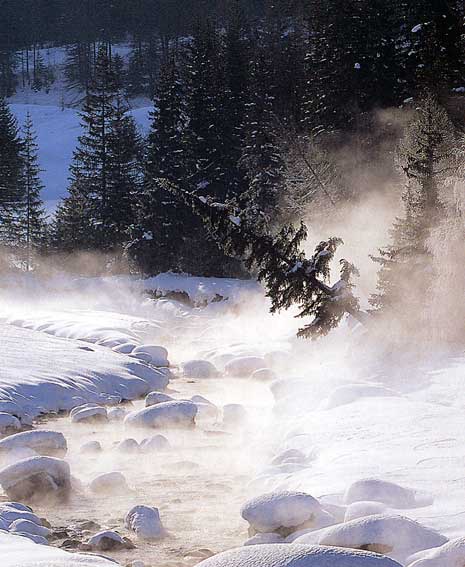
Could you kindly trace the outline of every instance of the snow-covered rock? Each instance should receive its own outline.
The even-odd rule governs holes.
[[[53,547],[39,545],[22,537],[17,537],[17,535],[0,533],[0,554],[2,567],[108,567],[115,567],[115,563],[108,559],[102,557],[80,554],[69,553],[60,549]]]
[[[274,492],[262,495],[252,499],[243,505],[241,509],[241,515],[250,525],[255,532],[273,532],[284,529],[289,533],[301,529],[304,525],[307,527],[313,527],[316,517],[322,515],[323,511],[318,501],[311,495],[301,492],[284,491],[282,492]],[[322,527],[318,525],[314,527]]]
[[[244,546],[269,544],[284,543],[284,538],[280,534],[272,532],[259,532],[247,540],[243,544]]]
[[[90,482],[89,487],[91,491],[97,494],[103,494],[122,491],[127,491],[128,487],[126,479],[122,473],[117,471],[105,473],[99,475]]]
[[[277,379],[277,375],[276,374],[272,369],[268,368],[261,368],[256,370],[250,375],[251,379],[262,381],[272,381]]]
[[[127,438],[118,443],[115,447],[115,450],[124,454],[134,454],[139,452],[140,448],[139,443],[135,439],[131,438]]]
[[[141,354],[148,355],[150,364],[161,367],[169,367],[168,353],[167,349],[161,346],[157,345],[143,344],[145,345],[138,346],[132,350],[131,354],[137,357]]]
[[[139,505],[132,508],[125,516],[125,527],[130,530],[135,532],[138,537],[142,539],[161,539],[166,533],[161,521],[158,509],[152,507]]]
[[[42,536],[34,534],[27,532],[9,532],[13,535],[19,536],[23,538],[26,538],[38,545],[43,545],[47,546],[48,542],[46,538]]]
[[[30,430],[32,431],[21,432],[10,436],[4,439],[0,440],[0,454],[5,452],[16,451],[26,448],[32,450],[39,455],[48,456],[54,456],[63,457],[67,452],[67,443],[64,435],[60,432],[45,430]]]
[[[247,421],[248,415],[247,411],[242,404],[226,404],[223,408],[223,424],[228,427],[244,424]]]
[[[195,425],[195,417],[197,413],[197,405],[189,401],[171,401],[160,403],[156,405],[129,413],[124,420],[125,425],[129,427],[149,428],[191,427]]]
[[[70,476],[70,469],[68,463],[60,459],[52,457],[41,456],[28,458],[8,466],[0,470],[0,484],[9,497],[15,500],[27,500],[31,498],[47,498],[50,494],[54,494],[58,496],[66,496],[71,487]]]
[[[16,417],[10,414],[4,412],[0,412],[0,435],[6,435],[20,431],[22,427],[20,420]]]
[[[143,439],[140,444],[140,448],[143,453],[148,453],[162,451],[169,449],[170,445],[168,439],[162,435],[156,435],[151,437]]]
[[[402,563],[411,555],[422,550],[440,546],[447,542],[447,538],[431,528],[426,527],[408,518],[398,515],[379,514],[353,520],[303,535],[295,540],[295,543],[345,547],[357,549],[366,549],[387,555]]]
[[[403,487],[392,482],[373,478],[359,480],[349,486],[344,495],[344,503],[349,504],[360,501],[372,501],[381,502],[391,507],[405,509],[426,506],[432,503],[433,499],[430,495],[408,488]]]
[[[414,556],[410,557],[407,563],[407,567],[463,567],[465,564],[465,537],[461,537],[450,541],[439,547],[418,553]]]
[[[121,535],[114,531],[110,530],[105,530],[99,532],[91,537],[86,543],[92,550],[101,551],[110,551],[124,549],[127,547],[127,543],[123,539]]]
[[[345,512],[344,521],[348,521],[373,515],[383,514],[388,511],[388,507],[381,502],[367,501],[359,501],[351,504],[347,507]]]
[[[26,506],[19,503],[11,502],[7,502],[0,505],[0,523],[3,529],[9,530],[10,526],[16,521],[21,520],[27,520],[41,527],[41,519],[31,511],[31,509]]]
[[[249,377],[254,371],[268,367],[265,361],[262,357],[252,356],[245,356],[243,357],[238,357],[231,360],[225,365],[225,372],[228,376],[235,377]]]
[[[400,395],[392,390],[378,385],[364,384],[347,384],[349,385],[344,385],[334,390],[323,405],[327,409],[333,408],[350,403],[362,397],[396,397]]]
[[[112,350],[119,353],[124,354],[131,354],[133,350],[137,347],[137,344],[129,342],[124,342],[126,343],[123,343],[113,347]]]
[[[307,545],[269,544],[265,545],[252,545],[226,551],[198,563],[197,567],[401,567],[399,563],[381,555],[363,551],[357,551],[331,547],[311,546]]]
[[[36,535],[47,538],[50,534],[50,530],[44,526],[31,521],[31,520],[21,518],[14,521],[10,524],[9,529],[10,532],[28,533],[34,535]]]
[[[185,377],[189,379],[206,379],[213,378],[217,377],[219,373],[217,369],[211,361],[205,360],[197,359],[199,360],[191,360],[187,361],[182,364],[182,370]]]
[[[145,399],[145,406],[148,407],[161,403],[175,400],[170,396],[162,392],[154,391],[148,394]]]
[[[108,421],[107,411],[105,407],[94,405],[96,406],[83,406],[80,408],[76,408],[76,410],[70,414],[72,423],[95,423],[104,422]]]
[[[88,442],[83,444],[80,448],[80,453],[85,454],[94,454],[101,453],[102,451],[102,447],[99,441],[90,441]]]

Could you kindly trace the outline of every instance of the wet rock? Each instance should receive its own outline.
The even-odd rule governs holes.
[[[81,550],[104,551],[116,551],[124,549],[132,549],[134,548],[133,544],[116,532],[110,530],[106,530],[98,533],[93,536],[85,543],[79,546]]]
[[[81,543],[78,539],[74,539],[70,538],[63,541],[60,545],[61,548],[68,549],[77,549],[80,547]]]

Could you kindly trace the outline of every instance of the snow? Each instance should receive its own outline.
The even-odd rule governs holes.
[[[39,455],[46,456],[54,456],[63,457],[67,452],[67,441],[62,433],[49,430],[33,430],[14,434],[0,441],[0,454],[4,452],[11,452],[27,448],[32,450]]]
[[[272,532],[280,528],[297,528],[303,524],[310,521],[316,513],[320,513],[321,509],[319,502],[315,498],[308,494],[296,492],[285,491],[265,494],[257,497],[244,504],[241,509],[241,515],[250,525],[256,532]]]
[[[451,541],[437,548],[416,554],[413,558],[409,558],[413,561],[407,563],[407,567],[462,567],[465,563],[465,536]]]
[[[125,521],[125,525],[129,530],[134,531],[139,538],[144,539],[160,539],[166,534],[161,521],[158,509],[152,507],[139,505],[134,507],[126,514]]]
[[[101,567],[114,567],[115,563],[102,557],[79,554],[69,553],[57,548],[38,545],[30,541],[23,537],[18,537],[17,535],[0,533],[0,555],[2,559],[2,567]]]
[[[141,410],[137,410],[130,413],[125,417],[124,422],[128,427],[156,428],[185,427],[192,427],[195,423],[195,417],[197,413],[197,408],[194,403],[187,401],[171,401],[157,404]]]
[[[278,544],[253,545],[235,549],[224,552],[198,563],[198,567],[323,567],[400,567],[400,564],[386,557],[368,552],[316,546]]]
[[[447,538],[437,532],[403,516],[397,515],[381,514],[353,520],[303,535],[296,539],[294,543],[309,544],[316,544],[320,545],[370,549],[384,554],[403,563],[409,556],[422,550],[440,546],[447,542]]]
[[[341,405],[350,403],[363,397],[397,397],[399,394],[392,390],[378,385],[362,384],[351,384],[349,385],[345,385],[338,388],[331,393],[326,402],[325,407],[329,409]]]

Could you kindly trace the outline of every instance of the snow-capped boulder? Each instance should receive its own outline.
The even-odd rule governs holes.
[[[189,401],[170,401],[129,413],[124,420],[125,425],[129,427],[150,428],[191,427],[195,425],[195,417],[197,413],[197,405]]]
[[[0,435],[8,435],[20,431],[22,427],[20,420],[16,417],[10,414],[4,412],[0,412]]]
[[[145,406],[148,407],[159,404],[160,403],[172,401],[175,399],[172,397],[162,392],[157,391],[153,391],[148,394],[145,399]]]
[[[167,386],[171,377],[171,373],[168,368],[157,368],[138,362],[131,362],[126,365],[127,369],[133,372],[133,374],[139,377],[132,380],[132,387],[128,389],[124,398],[128,400],[136,399],[146,395],[152,391],[163,391]],[[127,384],[131,385],[128,381]]]
[[[30,508],[19,503],[11,502],[7,502],[0,505],[0,522],[2,529],[9,529],[14,522],[20,520],[27,520],[39,526],[41,525],[41,521],[39,517],[32,512]]]
[[[211,362],[207,360],[200,360],[190,360],[182,364],[182,369],[184,377],[191,379],[208,379],[217,377],[219,373],[216,367]]]
[[[276,491],[262,495],[252,499],[243,505],[241,509],[241,515],[249,524],[253,532],[277,532],[286,535],[304,527],[317,528],[322,527],[317,522],[318,517],[325,515],[318,501],[311,495],[301,492],[284,491],[280,492]]]
[[[112,350],[121,354],[125,354],[127,355],[132,353],[132,351],[138,346],[134,343],[128,342],[126,342],[113,347]]]
[[[106,408],[101,406],[92,406],[90,407],[84,407],[78,410],[71,414],[71,421],[74,423],[99,423],[108,421],[108,417]]]
[[[138,346],[132,350],[131,354],[137,357],[141,354],[144,355],[148,355],[149,359],[148,362],[154,366],[165,367],[169,367],[168,354],[167,349],[163,347],[158,345],[153,345],[148,344],[144,345]]]
[[[440,546],[447,542],[447,538],[434,530],[424,526],[408,518],[398,515],[381,514],[357,519],[306,534],[296,539],[294,543],[305,544],[314,544],[362,549],[385,554],[403,563],[411,555],[422,550]]]
[[[10,532],[28,533],[33,535],[37,535],[45,538],[50,535],[50,530],[44,526],[31,521],[31,520],[21,518],[14,521],[10,524],[9,529]]]
[[[281,544],[251,545],[226,551],[198,563],[197,567],[401,567],[399,563],[389,558],[376,554],[368,552],[318,546]]]
[[[140,450],[144,453],[148,453],[162,451],[169,449],[170,445],[168,439],[162,435],[156,435],[151,437],[143,439],[140,444]]]
[[[279,534],[272,532],[259,532],[247,540],[243,544],[244,546],[255,545],[271,544],[284,543],[284,538]]]
[[[465,564],[465,537],[461,537],[450,541],[439,547],[420,552],[410,558],[407,562],[407,567],[463,567]]]
[[[135,439],[131,438],[127,438],[118,443],[115,447],[115,450],[124,454],[134,454],[139,452],[140,448],[139,443]]]
[[[139,505],[132,508],[125,516],[125,527],[130,530],[136,533],[137,536],[142,539],[160,539],[166,534],[161,521],[158,509],[152,507]]]
[[[223,408],[223,424],[228,427],[244,424],[247,420],[248,416],[247,410],[240,404],[226,404]]]
[[[408,488],[403,487],[392,482],[373,478],[355,481],[347,490],[344,496],[344,503],[349,504],[359,501],[372,501],[381,502],[393,508],[402,508],[406,509],[430,505],[433,500],[430,495]]]
[[[31,430],[14,434],[4,439],[0,440],[0,453],[29,449],[42,456],[52,456],[63,457],[67,452],[67,443],[64,435],[60,432],[45,430]]]
[[[108,421],[113,422],[123,421],[128,412],[124,409],[120,407],[116,407],[108,410],[107,413]]]
[[[101,453],[102,451],[102,447],[99,441],[90,441],[88,442],[83,444],[80,448],[80,453],[85,454],[94,454]]]
[[[99,532],[90,538],[86,543],[86,547],[88,547],[92,550],[99,551],[113,551],[117,550],[126,549],[128,545],[121,535],[114,531],[110,530],[107,530]]]
[[[349,384],[340,387],[334,390],[323,404],[324,408],[329,409],[348,404],[362,397],[396,397],[400,395],[393,390],[381,386],[368,384]]]
[[[254,371],[268,367],[265,361],[262,357],[252,356],[244,356],[235,358],[228,362],[225,366],[225,373],[229,376],[239,378],[243,377],[248,378]]]
[[[388,507],[384,504],[380,502],[366,501],[359,501],[351,504],[347,507],[345,512],[344,521],[348,521],[373,515],[383,514],[389,511]]]
[[[68,463],[60,459],[52,457],[41,456],[28,458],[8,466],[0,470],[0,484],[9,497],[15,500],[27,500],[33,498],[47,498],[51,494],[58,496],[66,496],[69,492],[71,488],[71,482],[70,469]]]
[[[122,491],[127,491],[128,487],[126,479],[122,473],[116,471],[114,472],[104,473],[98,476],[92,480],[89,486],[90,490],[95,493],[98,494],[114,493]]]
[[[256,370],[251,374],[250,378],[255,380],[264,381],[272,381],[277,379],[277,375],[276,374],[272,369],[268,368],[261,368]]]

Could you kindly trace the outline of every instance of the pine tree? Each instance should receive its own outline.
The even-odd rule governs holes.
[[[403,216],[397,219],[391,232],[391,244],[386,248],[379,251],[381,255],[372,259],[381,265],[378,277],[378,292],[370,297],[370,303],[375,311],[402,319],[404,331],[418,326],[425,308],[428,304],[429,287],[434,271],[431,254],[428,248],[428,240],[433,229],[437,226],[443,215],[442,205],[439,196],[439,190],[447,171],[447,162],[453,143],[453,128],[445,110],[438,104],[432,95],[428,95],[420,104],[399,148],[399,160],[406,179],[406,184],[403,196]]]
[[[21,182],[23,165],[21,156],[22,148],[22,142],[20,138],[17,122],[6,103],[5,99],[0,98],[0,217],[0,242],[5,245],[15,245],[18,241],[18,220],[20,216],[22,204],[24,200],[24,189]]]
[[[43,185],[40,178],[40,174],[41,170],[38,164],[38,147],[31,117],[28,112],[23,131],[23,144],[21,150],[22,168],[22,177],[21,181],[24,188],[24,201],[22,204],[22,212],[20,226],[22,244],[25,249],[25,267],[28,272],[32,265],[32,252],[40,248],[44,241],[45,215],[43,204],[40,194],[43,189]]]

